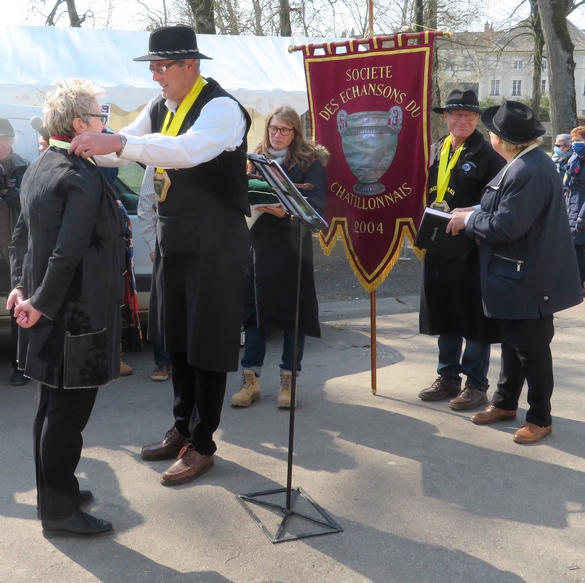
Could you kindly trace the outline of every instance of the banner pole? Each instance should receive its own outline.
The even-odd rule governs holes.
[[[370,331],[371,339],[371,386],[372,394],[376,396],[377,390],[377,350],[376,327],[376,292],[374,289],[370,294],[370,325],[371,333]]]
[[[368,20],[369,31],[372,36],[374,33],[374,4],[373,0],[368,0],[368,16],[369,22]]]
[[[416,33],[401,33],[390,36],[377,36],[375,37],[380,43],[394,41],[398,35],[405,39],[419,39],[422,33],[418,32]],[[310,45],[312,50],[321,49],[327,47],[332,48],[341,47],[347,45],[348,39],[345,40],[333,42]],[[432,38],[444,36],[451,37],[452,33],[448,31],[438,31],[429,31],[428,33]],[[308,45],[290,45],[287,52],[291,53],[304,50]],[[371,42],[371,38],[364,38],[360,39],[351,39],[356,44],[368,44]]]

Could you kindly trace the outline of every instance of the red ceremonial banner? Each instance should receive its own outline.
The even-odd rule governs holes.
[[[364,45],[352,39],[344,43],[327,43],[319,55],[314,45],[303,46],[313,140],[325,146],[331,153],[331,160],[326,167],[329,188],[326,218],[330,226],[321,236],[321,246],[328,256],[339,237],[343,240],[348,258],[356,276],[367,292],[372,292],[383,282],[400,256],[404,236],[413,241],[426,203],[430,130],[430,89],[433,36],[426,31],[412,39],[413,34],[388,37],[373,37]]]

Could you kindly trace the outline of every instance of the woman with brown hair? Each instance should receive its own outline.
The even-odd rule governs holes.
[[[244,355],[241,362],[243,369],[241,389],[232,397],[232,406],[246,407],[260,398],[259,378],[265,355],[267,335],[271,328],[282,329],[284,334],[278,402],[278,408],[288,408],[291,404],[291,384],[293,368],[294,332],[300,229],[300,220],[287,212],[282,205],[256,207],[262,213],[251,229],[252,250],[248,276],[244,314],[245,340]],[[320,214],[324,215],[326,203],[326,175],[323,167],[329,159],[329,152],[324,148],[304,139],[299,115],[290,106],[281,106],[272,111],[267,118],[263,141],[254,150],[279,163],[293,183],[307,185],[299,191]],[[317,300],[314,280],[311,232],[306,232],[302,242],[299,330],[297,348],[297,373],[301,370],[305,336],[320,337]]]

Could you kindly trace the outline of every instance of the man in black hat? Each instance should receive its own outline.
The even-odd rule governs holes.
[[[478,248],[474,245],[462,260],[428,250],[425,255],[420,314],[420,333],[438,336],[438,377],[431,386],[420,393],[419,398],[424,401],[439,401],[450,398],[450,407],[455,410],[472,410],[487,404],[488,372],[490,353],[490,342],[498,341],[496,327],[482,312],[479,272]],[[504,165],[504,161],[491,147],[476,128],[480,112],[477,96],[470,90],[454,90],[450,94],[444,107],[437,107],[433,110],[442,115],[449,134],[432,146],[429,179],[429,206],[449,212],[457,208],[471,207],[480,203],[483,188]],[[461,373],[467,378],[462,388]]]
[[[485,314],[499,324],[502,344],[501,371],[497,389],[488,408],[470,418],[474,423],[482,425],[515,418],[519,399],[525,379],[528,385],[526,422],[514,435],[514,441],[523,444],[536,442],[552,431],[551,400],[553,389],[553,369],[550,343],[554,334],[553,313],[578,304],[583,300],[579,275],[564,201],[562,185],[554,163],[548,155],[538,147],[545,129],[528,106],[518,102],[507,101],[500,107],[487,108],[481,119],[490,132],[490,139],[494,150],[502,155],[509,164],[487,185],[479,210],[467,209],[454,212],[447,230],[455,234],[464,229],[469,237],[479,241],[482,292]]]
[[[8,119],[0,118],[0,294],[8,296],[13,287],[11,282],[10,271],[9,245],[11,241],[13,231],[20,213],[20,182],[29,162],[14,152],[12,147],[15,137],[14,129]],[[11,312],[11,328],[12,338],[11,355],[13,370],[11,381],[12,386],[19,386],[27,384],[29,380],[17,366],[18,325]]]
[[[162,476],[163,485],[178,485],[192,480],[213,467],[216,445],[212,435],[219,425],[228,371],[237,371],[249,235],[245,218],[250,212],[247,194],[246,163],[246,135],[251,122],[244,108],[211,78],[205,79],[200,75],[200,60],[209,58],[198,51],[196,35],[189,26],[161,27],[150,34],[148,54],[134,60],[149,61],[153,79],[161,86],[161,95],[149,103],[134,122],[115,135],[93,133],[72,141],[70,152],[81,156],[108,155],[109,163],[120,164],[136,161],[155,167],[154,182],[158,205],[158,227],[154,269],[158,309],[151,311],[161,317],[155,329],[164,330],[165,347],[171,356],[175,422],[163,440],[141,448],[144,460],[177,459]]]

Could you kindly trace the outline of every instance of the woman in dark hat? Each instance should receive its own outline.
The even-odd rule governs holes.
[[[508,101],[501,106],[489,108],[480,117],[489,130],[492,147],[509,162],[486,187],[478,210],[462,210],[454,212],[447,231],[457,234],[463,228],[468,236],[480,242],[481,285],[485,314],[491,318],[498,319],[502,340],[502,362],[498,387],[488,408],[470,419],[477,424],[486,424],[515,418],[519,399],[525,379],[528,386],[526,423],[513,435],[516,443],[533,443],[550,433],[552,428],[550,399],[553,391],[553,370],[550,343],[554,334],[553,314],[582,302],[581,286],[566,213],[561,182],[554,163],[546,153],[538,147],[545,129],[528,106],[518,102]]]

